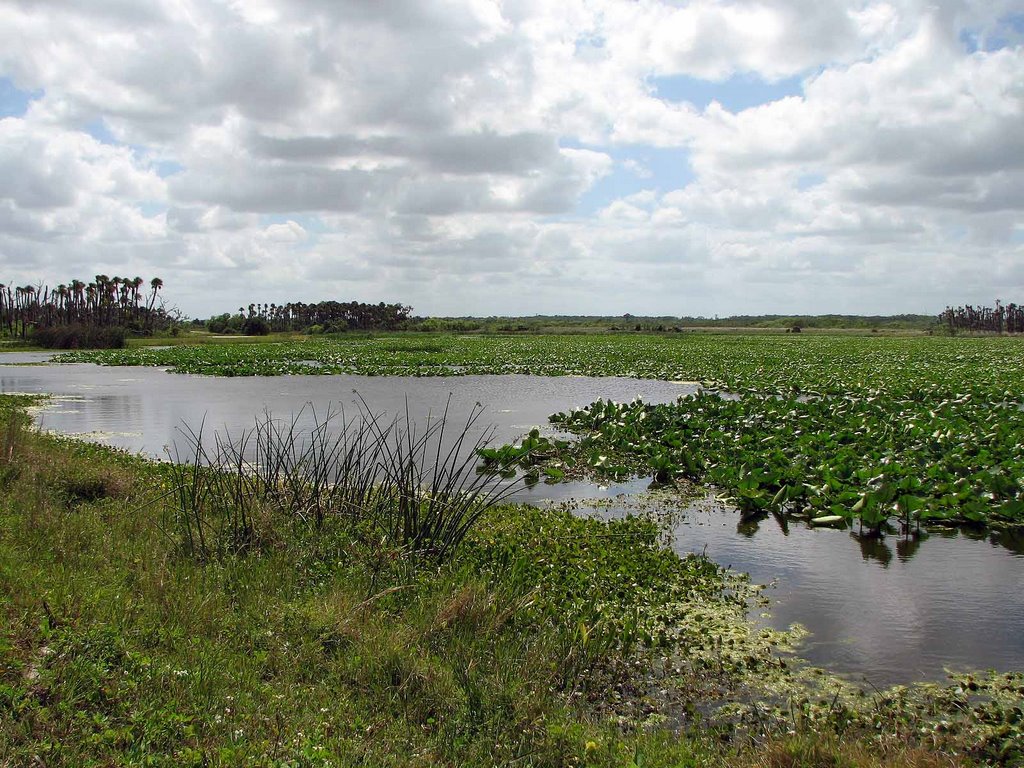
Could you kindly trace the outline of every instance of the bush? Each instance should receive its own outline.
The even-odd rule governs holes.
[[[69,324],[36,329],[32,331],[31,340],[38,346],[55,349],[86,349],[121,348],[125,347],[126,331],[122,326],[97,326],[78,324]]]
[[[301,429],[302,411],[289,421],[275,420],[269,412],[236,441],[215,435],[212,451],[203,444],[202,429],[183,428],[189,446],[181,453],[175,445],[169,470],[177,503],[167,522],[166,530],[175,532],[182,551],[203,561],[241,554],[279,537],[272,527],[275,517],[287,523],[294,532],[296,522],[324,531],[332,521],[369,526],[382,551],[440,563],[450,558],[483,513],[499,503],[517,487],[517,479],[506,479],[497,468],[478,472],[476,456],[485,443],[484,436],[474,438],[474,426],[482,410],[473,410],[464,425],[455,427],[455,435],[446,418],[448,407],[419,433],[408,415],[389,423],[370,413],[362,402],[359,419],[335,423],[337,414],[329,409],[323,416],[311,410],[312,429]]]
[[[231,334],[240,332],[245,322],[245,318],[241,314],[231,315],[225,312],[224,314],[212,317],[206,323],[206,329],[212,333],[221,334]]]
[[[247,318],[242,328],[242,332],[247,335],[255,335],[259,336],[268,335],[270,332],[269,324],[261,317],[256,316]]]

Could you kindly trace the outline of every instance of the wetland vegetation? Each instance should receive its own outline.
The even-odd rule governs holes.
[[[635,334],[544,335],[536,336],[428,334],[387,334],[263,341],[248,339],[248,343],[178,343],[166,348],[141,347],[71,353],[56,360],[67,362],[92,362],[107,365],[145,365],[166,367],[175,372],[228,376],[302,374],[424,375],[519,374],[586,376],[612,376],[705,382],[706,386],[736,392],[819,394],[869,393],[873,389],[904,392],[918,390],[931,396],[943,390],[1019,394],[1023,338],[950,338],[915,336],[727,334]]]
[[[624,334],[525,337],[410,334],[109,350],[67,355],[60,360],[166,367],[173,372],[229,376],[352,373],[378,375],[522,374],[631,377],[698,382],[701,390],[669,404],[599,402],[552,417],[568,436],[534,431],[516,445],[475,448],[486,470],[449,462],[393,423],[302,437],[268,417],[256,430],[188,463],[162,464],[34,432],[24,416],[25,398],[3,397],[0,437],[0,596],[5,617],[0,643],[0,757],[17,765],[39,754],[46,764],[491,765],[944,766],[1021,763],[1023,679],[1019,672],[952,674],[948,681],[868,691],[796,660],[801,634],[759,628],[747,619],[762,604],[759,587],[699,555],[680,557],[665,546],[663,525],[648,515],[607,521],[577,517],[567,509],[513,506],[483,492],[511,470],[555,482],[584,474],[613,478],[635,475],[713,483],[745,513],[842,517],[871,532],[945,523],[1014,527],[1022,522],[1024,426],[1021,339],[884,336]],[[254,470],[240,445],[259,445],[266,472]],[[379,458],[392,472],[366,474]]]
[[[336,499],[318,522],[283,484],[271,492],[243,467],[198,467],[199,474],[225,473],[208,488],[222,500],[206,513],[229,520],[241,504],[250,513],[245,546],[201,552],[188,545],[190,502],[182,502],[182,468],[32,431],[23,410],[33,398],[0,397],[0,612],[0,759],[11,765],[372,765],[817,766],[949,766],[1018,761],[1024,679],[1017,675],[958,676],[944,683],[863,694],[829,675],[804,669],[782,653],[795,638],[751,626],[744,617],[759,600],[756,587],[700,556],[680,558],[663,547],[658,523],[640,517],[606,523],[565,512],[495,504],[482,510],[458,547],[437,558],[392,536]],[[286,427],[259,438],[290,451]],[[315,488],[301,483],[297,492],[307,503]]]

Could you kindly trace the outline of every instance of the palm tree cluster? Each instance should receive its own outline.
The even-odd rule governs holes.
[[[13,337],[25,338],[33,330],[76,325],[104,327],[117,327],[144,333],[166,323],[166,315],[162,307],[156,307],[157,296],[163,285],[161,278],[153,278],[145,289],[145,282],[141,277],[127,278],[97,275],[93,282],[86,283],[76,279],[52,289],[41,285],[12,286],[0,284],[0,332]]]
[[[1001,333],[1024,333],[1024,308],[1014,303],[1004,305],[997,299],[994,308],[966,306],[954,308],[948,307],[939,317],[940,322],[952,332],[963,331],[983,331]]]
[[[268,303],[253,303],[239,309],[235,318],[225,315],[212,318],[207,323],[208,329],[218,332],[229,329],[253,332],[262,327],[265,331],[304,331],[317,327],[326,332],[334,332],[352,330],[396,330],[406,327],[413,308],[400,304],[325,301],[316,303],[289,302],[285,304]]]

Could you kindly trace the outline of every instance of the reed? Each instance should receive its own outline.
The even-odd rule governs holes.
[[[382,548],[399,551],[411,558],[439,562],[449,559],[481,514],[513,493],[519,481],[503,477],[499,470],[477,469],[477,451],[487,445],[489,430],[471,438],[482,411],[478,404],[460,426],[450,426],[450,397],[442,414],[419,425],[408,410],[388,421],[361,400],[358,414],[350,420],[341,409],[318,412],[309,404],[286,421],[266,412],[255,420],[253,427],[238,435],[214,433],[212,442],[204,437],[205,422],[196,429],[183,425],[184,450],[176,444],[170,451],[173,504],[166,527],[187,555],[205,561],[245,553],[269,541],[285,529],[323,531],[329,522],[367,526]]]

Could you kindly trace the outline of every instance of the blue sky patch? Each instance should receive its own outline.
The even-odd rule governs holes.
[[[166,203],[154,201],[143,201],[138,206],[139,209],[143,216],[147,218],[153,218],[167,212],[168,208]]]
[[[819,185],[824,182],[826,177],[822,174],[818,173],[807,173],[799,176],[797,180],[796,186],[799,191],[803,191]]]
[[[614,159],[614,165],[610,173],[601,179],[582,195],[575,211],[576,215],[588,216],[606,207],[614,201],[644,190],[653,190],[660,194],[684,187],[696,178],[690,164],[689,151],[683,148],[659,148],[635,145],[611,147],[586,147],[568,142],[562,142],[563,147],[571,145],[575,148],[590,148],[607,153]]]
[[[183,165],[175,161],[167,160],[154,162],[153,167],[156,172],[161,178],[165,178],[181,172],[185,169]]]
[[[31,91],[25,91],[18,89],[10,79],[5,77],[0,77],[0,118],[11,117],[20,117],[24,116],[31,101],[41,98],[44,94],[43,90]]]
[[[112,146],[120,146],[120,142],[116,139],[105,122],[102,118],[97,118],[84,125],[84,131],[101,143]]]
[[[992,51],[1014,46],[1024,42],[1024,14],[1012,14],[1000,19],[994,32],[986,41],[985,50]]]
[[[802,77],[792,77],[770,83],[751,75],[735,75],[720,83],[681,75],[648,78],[647,82],[653,88],[655,97],[672,102],[690,102],[697,110],[703,110],[713,101],[718,101],[724,108],[733,113],[775,101],[785,97],[802,95]]]
[[[981,42],[979,34],[977,30],[962,29],[959,33],[959,39],[964,48],[967,53],[972,54],[981,49]]]
[[[979,51],[990,52],[999,50],[1021,44],[1024,40],[1024,14],[1011,14],[999,19],[994,29],[987,34],[983,30],[975,29],[962,29],[959,34],[959,39],[967,53],[972,54]]]
[[[594,49],[605,48],[606,41],[604,37],[595,33],[588,33],[577,38],[574,43],[574,47],[577,54],[589,48]]]

